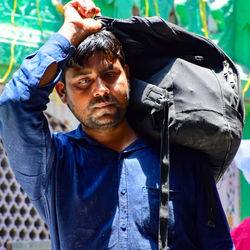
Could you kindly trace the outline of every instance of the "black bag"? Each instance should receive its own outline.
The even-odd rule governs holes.
[[[156,140],[161,140],[161,181],[159,239],[159,249],[166,249],[167,241],[168,203],[169,143],[190,147],[205,153],[209,167],[217,181],[228,167],[235,155],[240,143],[243,127],[244,113],[243,100],[240,81],[237,69],[229,57],[219,48],[208,39],[189,32],[158,17],[145,18],[135,17],[123,20],[102,17],[98,19],[105,25],[107,29],[113,32],[122,44],[131,72],[131,98],[128,113],[129,121],[135,129]]]

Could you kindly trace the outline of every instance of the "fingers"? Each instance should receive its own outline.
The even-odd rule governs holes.
[[[91,17],[100,13],[100,8],[96,7],[93,1],[89,0],[74,0],[65,5],[65,10],[71,7],[72,8],[74,8],[82,18],[91,18]]]
[[[100,30],[103,25],[92,17],[100,13],[100,8],[96,7],[94,3],[90,0],[73,0],[64,6],[64,23],[58,32],[64,36],[70,41],[72,45],[76,46],[84,39],[89,35],[96,32]]]
[[[85,30],[88,35],[94,33],[98,31],[102,28],[102,24],[99,22],[91,18],[87,18],[89,19],[85,19],[82,23]]]
[[[100,8],[96,7],[93,1],[91,0],[73,0],[66,4],[64,8],[65,23],[72,23],[88,31],[91,30],[98,30],[101,28],[101,24],[99,22],[87,20],[85,19],[92,19],[92,17],[97,15],[100,14]]]
[[[70,23],[77,25],[78,27],[85,31],[86,35],[88,35],[92,33],[94,33],[98,31],[102,28],[102,24],[99,22],[91,18],[84,18],[86,19],[78,20],[72,20]]]

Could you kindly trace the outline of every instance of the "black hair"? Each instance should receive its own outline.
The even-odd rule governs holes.
[[[94,54],[92,53],[99,51],[103,52],[104,56],[104,58],[111,62],[112,62],[117,58],[118,58],[123,68],[125,64],[125,57],[123,49],[121,44],[119,40],[115,37],[113,33],[104,29],[102,29],[96,33],[94,33],[90,35],[81,42],[77,47],[75,52],[70,59],[69,59],[64,67],[62,78],[62,80],[65,84],[65,72],[68,68],[76,66],[83,67],[86,62],[87,64],[88,58]]]

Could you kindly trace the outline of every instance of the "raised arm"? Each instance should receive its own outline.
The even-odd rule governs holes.
[[[62,66],[75,50],[75,46],[89,34],[98,31],[102,25],[90,17],[100,12],[99,8],[96,8],[91,0],[79,0],[68,3],[65,7],[65,21],[59,32],[53,35],[50,40],[43,45],[37,52],[25,58],[19,70],[13,75],[13,79],[6,85],[3,93],[0,98],[0,132],[10,164],[18,180],[29,196],[31,200],[39,200],[43,199],[43,191],[46,184],[48,173],[50,169],[53,165],[55,152],[54,147],[53,137],[50,132],[47,121],[43,113],[49,100],[48,97],[52,90],[55,84],[60,78]],[[44,211],[40,207],[39,211],[45,218]],[[37,202],[38,209],[41,203]]]
[[[60,34],[69,40],[72,46],[76,47],[82,40],[90,34],[97,32],[101,28],[101,24],[92,18],[93,17],[100,14],[100,9],[95,6],[91,0],[87,0],[77,1],[76,0],[70,2],[64,6],[64,23],[58,32]],[[41,79],[38,86],[43,86],[50,82],[55,78],[58,71],[58,64],[54,61],[47,69]]]

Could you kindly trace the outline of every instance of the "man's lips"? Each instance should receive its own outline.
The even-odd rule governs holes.
[[[95,108],[98,109],[107,108],[111,106],[112,105],[114,105],[114,103],[97,103],[99,104],[95,104],[93,107],[95,110]]]

